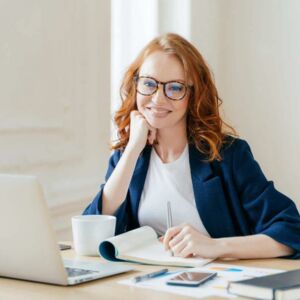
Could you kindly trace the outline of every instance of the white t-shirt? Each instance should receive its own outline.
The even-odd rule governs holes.
[[[186,145],[184,151],[176,161],[169,163],[163,163],[153,147],[151,154],[148,171],[140,201],[138,213],[139,222],[141,226],[148,225],[152,227],[159,235],[163,235],[167,229],[167,201],[171,201],[173,227],[185,222],[190,224],[204,234],[209,235],[204,227],[199,215],[196,207],[192,183],[189,159],[188,145]]]

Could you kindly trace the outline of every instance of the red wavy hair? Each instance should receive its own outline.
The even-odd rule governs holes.
[[[185,76],[193,86],[192,92],[189,99],[187,114],[187,135],[189,143],[193,143],[198,150],[204,154],[208,161],[221,160],[220,150],[222,145],[226,143],[228,135],[236,136],[235,130],[230,126],[224,122],[220,116],[219,108],[222,103],[212,78],[212,75],[204,59],[197,49],[189,42],[178,34],[169,33],[158,37],[149,42],[129,67],[124,76],[120,90],[120,94],[122,103],[120,109],[115,113],[114,120],[117,126],[118,134],[118,139],[116,143],[111,146],[111,149],[124,149],[128,143],[130,130],[130,111],[137,110],[136,99],[136,89],[134,81],[134,77],[138,75],[140,67],[148,56],[156,51],[162,51],[168,54],[173,55],[180,61],[183,67]]]

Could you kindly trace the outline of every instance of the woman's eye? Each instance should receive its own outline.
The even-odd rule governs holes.
[[[183,90],[183,87],[180,85],[171,85],[169,88],[169,90],[171,90],[175,92],[179,92]]]
[[[145,86],[150,87],[156,87],[156,86],[155,82],[151,81],[145,81],[144,84]]]

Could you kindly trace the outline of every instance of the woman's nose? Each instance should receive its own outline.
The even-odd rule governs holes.
[[[163,86],[161,85],[159,85],[157,91],[153,94],[152,98],[152,102],[156,103],[156,104],[160,103],[164,103],[167,100],[163,90]]]

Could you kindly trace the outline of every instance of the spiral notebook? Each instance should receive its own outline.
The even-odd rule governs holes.
[[[147,264],[169,266],[191,267],[202,266],[212,261],[214,259],[206,259],[199,257],[186,258],[174,257],[170,255],[168,251],[165,251],[162,243],[158,239],[158,237],[154,229],[148,226],[144,226],[139,228],[116,236],[105,240],[99,246],[99,254],[105,259],[111,261],[127,261]]]

